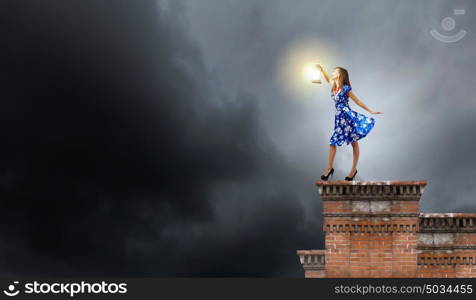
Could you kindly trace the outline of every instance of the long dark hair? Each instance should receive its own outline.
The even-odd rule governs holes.
[[[338,68],[342,77],[342,85],[346,85],[351,86],[350,82],[349,77],[348,71],[344,68],[340,67],[336,67],[337,70]],[[332,89],[334,92],[337,86],[335,81],[334,80],[332,87]]]

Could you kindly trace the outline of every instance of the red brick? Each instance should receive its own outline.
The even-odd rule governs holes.
[[[337,181],[335,182],[317,182],[318,186],[326,188],[321,195],[323,202],[324,219],[322,228],[325,233],[325,270],[306,270],[305,276],[314,278],[331,277],[335,278],[358,277],[446,277],[476,277],[476,220],[476,214],[459,213],[453,214],[420,214],[419,205],[421,188],[426,185],[426,181],[366,182],[353,183]],[[425,244],[418,239],[421,234],[438,236],[439,226],[444,226],[442,233],[462,225],[464,230],[455,230],[451,239],[443,244]],[[446,253],[443,247],[457,247],[450,253]],[[460,246],[471,246],[475,249],[461,249]],[[461,225],[451,227],[451,222],[457,222]]]

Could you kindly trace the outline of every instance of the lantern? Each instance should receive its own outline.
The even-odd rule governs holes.
[[[321,78],[321,73],[319,69],[315,66],[313,66],[309,71],[309,76],[312,82],[312,83],[316,83],[320,84],[322,83]]]

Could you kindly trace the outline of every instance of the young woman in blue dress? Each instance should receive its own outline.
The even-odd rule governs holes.
[[[370,109],[351,91],[352,89],[349,79],[348,71],[341,67],[336,67],[333,72],[331,77],[327,74],[322,65],[318,64],[316,66],[322,73],[328,83],[332,85],[331,93],[331,97],[334,101],[336,107],[334,131],[329,142],[329,155],[327,168],[321,178],[322,180],[326,180],[334,173],[333,164],[336,151],[336,146],[340,146],[351,143],[353,150],[353,162],[352,167],[345,179],[348,181],[352,181],[357,173],[357,165],[359,157],[359,147],[358,140],[362,139],[371,131],[375,124],[375,119],[356,112],[351,109],[348,103],[349,97],[358,105],[371,114],[382,114],[382,112],[377,112]]]

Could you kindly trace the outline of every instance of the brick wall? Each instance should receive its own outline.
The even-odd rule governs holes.
[[[476,277],[476,221],[475,214],[461,213],[440,213],[436,214],[420,214],[419,224],[420,228],[417,250],[418,254],[417,271],[417,277]]]
[[[391,277],[476,277],[476,214],[421,214],[419,208],[419,201],[427,183],[426,181],[382,181],[378,182],[318,181],[316,183],[323,205],[323,230],[325,234],[325,250],[298,250],[297,252],[304,269],[304,275],[309,278],[336,277],[344,278],[355,277],[376,277],[380,278]]]

